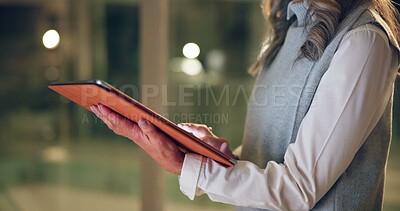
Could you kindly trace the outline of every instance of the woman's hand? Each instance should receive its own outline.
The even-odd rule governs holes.
[[[211,128],[203,124],[183,123],[178,124],[178,126],[187,131],[191,133],[205,142],[224,153],[232,157],[236,157],[232,152],[230,148],[229,147],[228,141],[222,138],[219,138],[216,136],[211,132]]]
[[[185,154],[179,150],[176,144],[149,122],[144,119],[139,120],[137,124],[121,116],[103,105],[98,105],[96,106],[90,106],[91,110],[112,130],[117,134],[125,137],[133,141],[138,145],[148,154],[162,167],[169,172],[180,175]]]

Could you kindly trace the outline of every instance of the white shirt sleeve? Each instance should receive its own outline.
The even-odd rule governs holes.
[[[357,152],[382,115],[393,90],[393,83],[398,69],[390,68],[394,61],[398,65],[398,56],[392,54],[387,37],[383,31],[374,25],[364,25],[352,30],[345,36],[333,58],[327,71],[322,78],[316,92],[313,103],[300,126],[295,143],[289,145],[284,157],[285,163],[268,162],[266,167],[262,169],[247,161],[240,161],[234,167],[226,168],[211,160],[195,154],[186,155],[180,179],[180,189],[191,199],[200,194],[207,194],[211,200],[239,206],[279,210],[308,210],[314,206],[332,186],[349,165]]]

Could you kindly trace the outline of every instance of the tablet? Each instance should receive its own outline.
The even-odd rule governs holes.
[[[138,122],[142,118],[149,121],[173,140],[185,151],[193,152],[210,158],[226,166],[232,166],[237,163],[236,159],[222,152],[201,140],[190,133],[177,126],[177,125],[135,100],[102,80],[92,80],[88,81],[81,81],[58,83],[53,83],[47,87],[53,90],[90,111],[90,107],[93,105],[103,104],[115,112],[134,122]]]

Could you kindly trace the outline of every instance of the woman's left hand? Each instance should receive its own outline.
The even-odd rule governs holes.
[[[187,123],[181,123],[177,125],[186,131],[191,133],[198,138],[205,142],[224,153],[229,156],[236,158],[237,156],[233,155],[233,154],[229,146],[229,144],[227,140],[223,138],[220,138],[216,136],[211,132],[211,128],[203,124]]]
[[[177,148],[179,147],[169,138],[148,121],[143,119],[139,120],[137,124],[125,118],[103,105],[94,105],[89,108],[112,130],[117,134],[126,137],[134,142],[138,145],[158,163],[162,167],[169,172],[180,175],[185,154]]]

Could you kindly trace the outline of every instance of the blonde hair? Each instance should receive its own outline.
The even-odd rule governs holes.
[[[340,21],[355,9],[362,6],[368,8],[374,9],[383,19],[392,33],[391,36],[393,42],[398,46],[400,38],[400,27],[398,21],[399,15],[397,10],[389,0],[305,0],[309,6],[306,19],[311,19],[310,11],[312,11],[312,16],[316,19],[316,24],[312,27],[304,44],[302,45],[299,58],[306,58],[313,61],[318,60],[322,55],[330,41],[334,38]],[[268,65],[272,62],[279,51],[285,39],[287,31],[290,26],[296,19],[293,17],[289,20],[286,19],[287,8],[291,0],[263,0],[261,4],[263,13],[267,20],[268,30],[257,61],[249,68],[249,74],[256,75],[264,65]]]

